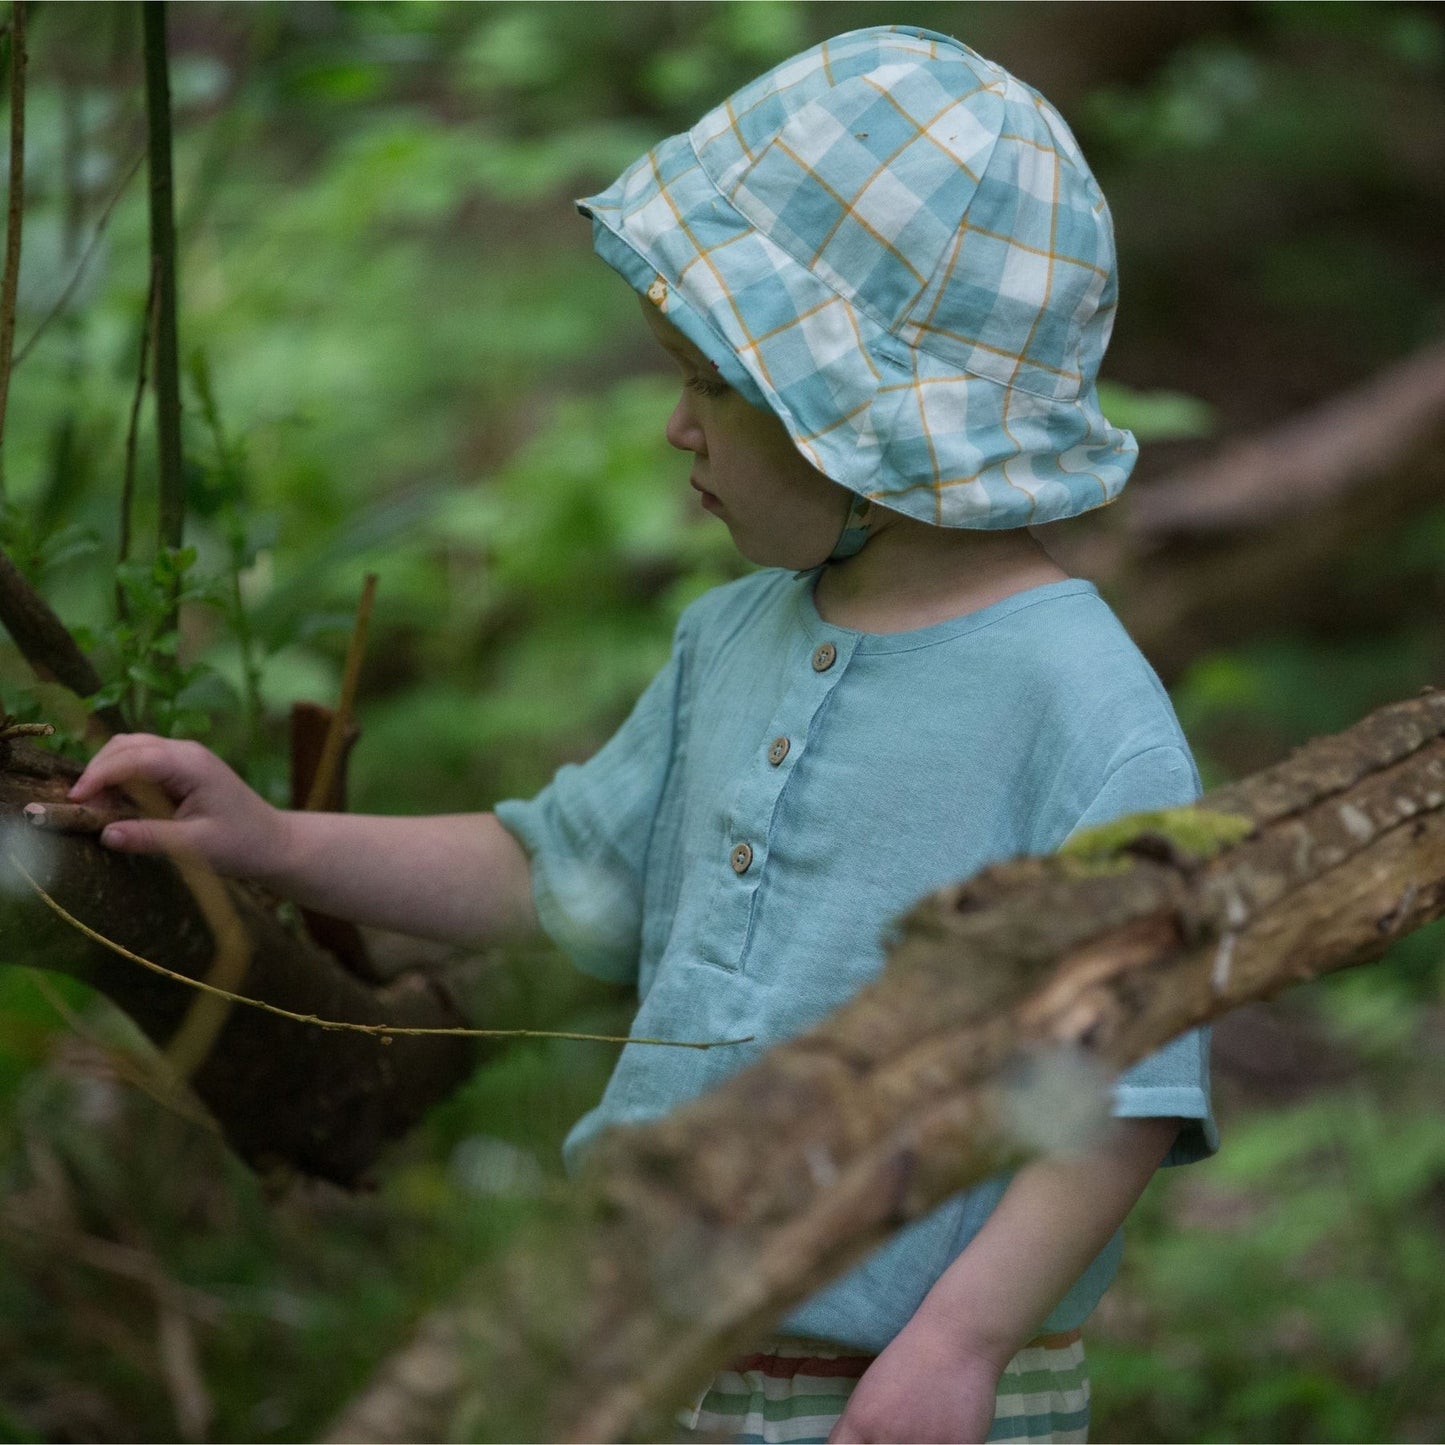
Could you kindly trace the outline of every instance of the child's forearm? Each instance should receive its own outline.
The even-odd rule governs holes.
[[[1179,1118],[1116,1120],[1106,1142],[1082,1157],[1040,1159],[1019,1170],[980,1232],[933,1286],[909,1325],[947,1339],[962,1356],[991,1360],[1001,1368],[1028,1340],[1124,1221],[1179,1131]]]
[[[837,1445],[874,1441],[919,1440],[981,1442],[989,1436],[999,1378],[1007,1362],[1037,1333],[1039,1326],[1120,1225],[1177,1134],[1179,1119],[1118,1120],[1107,1143],[1082,1158],[1041,1160],[1020,1169],[978,1235],[933,1286],[907,1325],[864,1374],[829,1439]]]
[[[529,861],[520,846],[491,813],[409,817],[290,812],[280,814],[282,843],[273,869],[258,881],[309,909],[366,924],[464,946],[532,931],[538,925],[532,903]]]
[[[266,802],[217,756],[198,743],[138,734],[114,736],[96,753],[68,792],[71,803],[96,805],[125,791],[148,790],[174,807],[173,817],[153,816],[166,810],[148,806],[150,816],[119,818],[102,829],[101,844],[118,851],[140,853],[187,852],[228,876],[254,879],[310,909],[337,917],[466,946],[535,928],[529,862],[521,847],[490,813],[420,817],[396,817],[280,811]]]

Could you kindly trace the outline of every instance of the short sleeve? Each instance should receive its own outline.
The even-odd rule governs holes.
[[[543,929],[582,971],[612,982],[635,982],[640,954],[646,862],[654,822],[674,753],[684,701],[685,626],[680,624],[669,661],[656,675],[615,735],[587,763],[562,766],[548,785],[531,801],[508,800],[495,806],[496,818],[518,841],[530,859],[534,902]]]
[[[1215,1153],[1218,1147],[1218,1133],[1210,1102],[1209,1057],[1209,1029],[1195,1029],[1175,1039],[1125,1072],[1115,1084],[1113,1112],[1117,1118],[1180,1117],[1190,1121],[1181,1131],[1163,1163],[1169,1165],[1192,1162]],[[1198,797],[1200,788],[1197,772],[1185,749],[1163,745],[1138,754],[1113,770],[1073,831],[1094,827],[1134,813],[1188,805]]]

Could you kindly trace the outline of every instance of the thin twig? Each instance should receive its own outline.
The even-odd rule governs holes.
[[[207,975],[204,996],[197,998],[164,1048],[167,1061],[182,1079],[189,1078],[208,1056],[231,1011],[232,990],[243,981],[251,960],[251,943],[222,880],[202,857],[185,850],[173,854],[171,858],[209,927],[215,947],[214,959]],[[175,814],[174,804],[159,786],[142,778],[131,778],[123,786],[147,818],[171,819]]]
[[[96,808],[81,804],[57,803],[42,803],[37,801],[26,804],[21,812],[30,825],[43,831],[65,834],[97,835],[112,823],[136,816],[116,810]]]
[[[96,249],[106,230],[114,210],[143,164],[146,155],[142,152],[136,156],[126,175],[101,212],[91,237],[68,282],[51,308],[22,346],[15,353],[12,364],[12,371],[24,362],[46,330],[66,308],[85,274]]]
[[[0,285],[0,447],[3,443],[12,364],[20,263],[24,192],[25,76],[27,59],[25,39],[25,0],[13,0],[12,8],[9,182],[4,269]],[[0,488],[3,488],[3,471],[0,471]]]
[[[317,810],[324,806],[329,795],[341,756],[348,726],[352,715],[377,583],[377,575],[369,572],[365,577],[347,653],[338,705],[332,716],[305,804],[305,810]]]
[[[12,852],[6,851],[6,858],[45,905],[84,936],[136,964],[186,987],[297,1022],[330,1031],[344,1031],[379,1036],[383,1041],[394,1036],[446,1036],[492,1038],[539,1038],[708,1050],[753,1042],[753,1036],[706,1042],[523,1029],[488,1030],[463,1027],[403,1027],[384,1024],[365,1024],[327,1019],[314,1015],[294,1012],[260,999],[239,995],[164,967],[104,936],[75,917],[47,893]]]

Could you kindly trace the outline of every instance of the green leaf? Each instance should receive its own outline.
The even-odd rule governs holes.
[[[1173,391],[1139,391],[1115,382],[1102,381],[1097,385],[1101,408],[1112,424],[1133,432],[1140,441],[1162,441],[1210,437],[1217,431],[1217,415],[1213,407],[1201,399]]]

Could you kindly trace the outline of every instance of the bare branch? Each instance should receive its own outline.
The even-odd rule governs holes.
[[[1371,477],[1390,472],[1409,455],[1421,438],[1445,425],[1445,343],[1435,343],[1384,370],[1359,387],[1327,401],[1262,434],[1229,443],[1202,462],[1139,490],[1125,513],[1128,534],[1139,543],[1158,544],[1172,537],[1230,534],[1291,521],[1343,495]]]
[[[0,620],[33,670],[44,680],[57,680],[81,697],[88,697],[99,689],[101,681],[88,657],[84,654],[59,618],[4,552],[0,550]],[[117,708],[102,707],[94,715],[111,732],[124,730],[125,722]]]
[[[1369,382],[1257,436],[1227,443],[1205,461],[1157,480],[1141,478],[1118,515],[1072,529],[1044,529],[1043,539],[1067,570],[1099,581],[1133,637],[1167,683],[1203,653],[1259,637],[1261,632],[1378,630],[1382,619],[1431,620],[1445,604],[1445,585],[1421,573],[1351,584],[1353,565],[1371,546],[1384,547],[1445,496],[1445,346],[1436,344],[1384,369]]]

